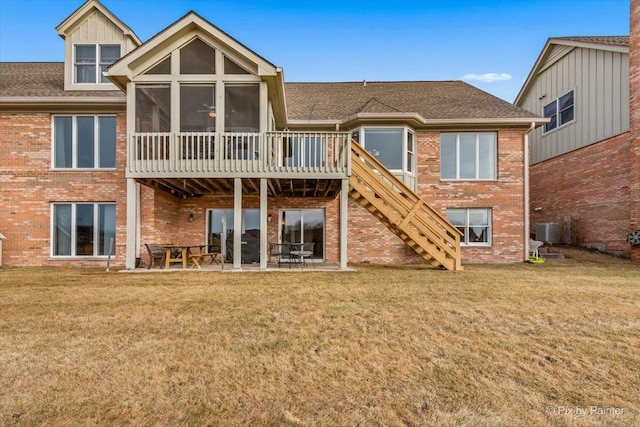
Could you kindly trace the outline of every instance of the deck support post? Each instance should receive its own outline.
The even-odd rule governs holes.
[[[125,266],[126,270],[131,270],[135,269],[137,248],[135,244],[139,241],[137,237],[138,231],[138,226],[137,222],[138,218],[139,191],[138,184],[131,178],[126,179],[127,184],[126,223],[126,247]]]
[[[267,186],[267,178],[261,178],[260,181],[260,269],[264,270],[267,269],[269,256],[268,254],[267,239],[268,234],[267,229],[268,225],[267,220],[268,208],[267,197],[268,193]]]
[[[348,258],[347,251],[348,229],[348,201],[349,183],[349,179],[342,179],[340,197],[340,234],[340,269],[346,269]]]
[[[234,178],[234,209],[233,213],[234,217],[233,250],[233,270],[241,270],[242,258],[242,242],[241,238],[242,232],[242,178]]]

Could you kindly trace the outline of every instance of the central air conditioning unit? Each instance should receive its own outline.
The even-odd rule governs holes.
[[[559,225],[556,223],[538,223],[536,226],[536,240],[548,243],[559,243]]]

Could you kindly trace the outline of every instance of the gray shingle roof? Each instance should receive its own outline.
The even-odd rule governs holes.
[[[285,83],[286,98],[289,120],[343,120],[348,117],[361,112],[377,113],[392,112],[418,113],[428,120],[451,119],[515,119],[536,117],[533,113],[527,111],[461,81],[399,81],[395,82],[363,82],[328,83]]]
[[[428,120],[451,119],[515,119],[536,117],[533,114],[461,81],[400,81],[396,82],[353,82],[331,83],[284,83],[289,120],[343,120],[357,113],[418,113]],[[124,97],[122,91],[64,91],[64,63],[0,63],[0,97],[32,97],[36,98],[53,97]]]
[[[572,41],[581,42],[603,44],[603,45],[624,46],[629,47],[629,36],[573,36],[571,37],[554,37],[553,39]]]
[[[0,97],[123,97],[124,95],[121,91],[117,90],[109,91],[64,91],[64,63],[60,62],[0,62]]]

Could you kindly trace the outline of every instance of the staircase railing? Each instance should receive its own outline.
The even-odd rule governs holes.
[[[445,218],[430,207],[381,163],[356,142],[352,142],[352,155],[350,184],[352,188],[351,197],[357,200],[361,198],[367,200],[358,202],[366,208],[424,259],[437,266],[442,266],[450,270],[462,270],[460,244],[462,233]]]

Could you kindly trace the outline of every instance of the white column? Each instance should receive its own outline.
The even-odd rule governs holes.
[[[267,229],[268,225],[267,218],[268,209],[267,196],[267,178],[261,178],[260,181],[260,268],[264,270],[268,268],[268,244],[267,240],[268,236]]]
[[[127,182],[126,215],[126,251],[125,266],[127,270],[133,270],[135,266],[137,247],[136,249],[137,235],[137,215],[138,209],[137,207],[139,202],[138,197],[137,184],[134,179],[128,177]]]
[[[242,259],[241,257],[242,245],[241,241],[242,227],[242,178],[234,178],[234,227],[233,250],[233,270],[241,270]]]
[[[346,269],[347,267],[348,256],[347,251],[348,227],[348,201],[349,179],[342,179],[340,197],[340,251],[340,269]]]

